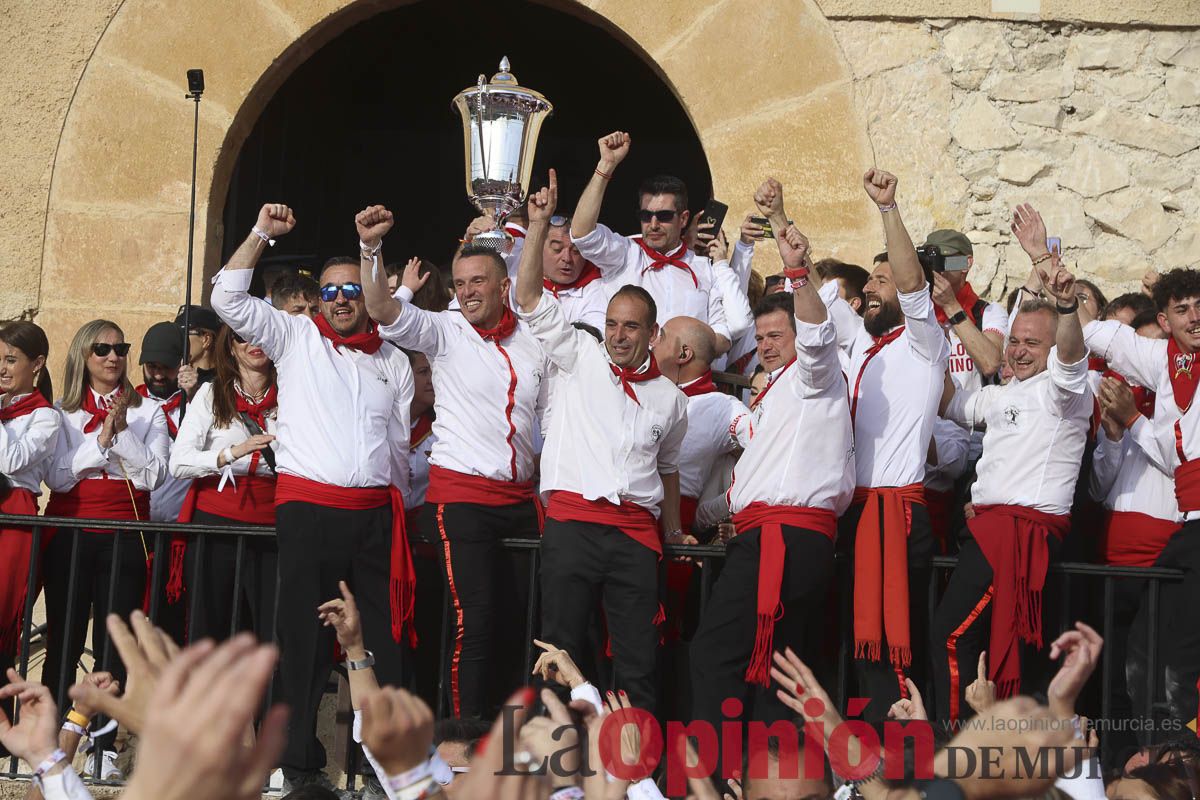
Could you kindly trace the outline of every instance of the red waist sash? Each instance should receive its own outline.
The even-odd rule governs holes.
[[[392,542],[390,564],[390,602],[393,639],[398,643],[407,628],[410,646],[416,647],[417,639],[413,621],[416,579],[407,537],[402,493],[396,486],[378,487],[343,487],[326,484],[287,474],[279,474],[277,482],[275,500],[276,507],[288,502],[301,502],[332,508],[351,510],[368,510],[390,505],[392,513]]]
[[[94,478],[81,480],[67,492],[52,492],[45,512],[45,516],[55,516],[120,520],[149,520],[150,493],[134,488],[123,479]],[[110,532],[103,529],[84,529],[90,532]],[[133,500],[129,495],[132,488]]]
[[[1182,462],[1174,474],[1177,500],[1179,508],[1182,512],[1196,511],[1200,510],[1200,460]],[[1178,443],[1177,448],[1182,457],[1182,446]],[[1178,436],[1179,428],[1177,423],[1176,430]]]
[[[1180,524],[1141,513],[1112,511],[1108,513],[1102,536],[1100,554],[1105,563],[1115,565],[1145,567],[1152,566],[1171,536],[1181,528]]]
[[[574,521],[601,524],[615,527],[641,544],[649,548],[661,556],[663,552],[657,521],[650,511],[626,500],[617,506],[604,499],[587,500],[577,493],[559,490],[551,493],[546,516],[557,521]]]
[[[28,585],[28,571],[32,549],[32,537],[30,527],[0,527],[0,563],[6,566],[0,575],[0,657],[16,653]],[[16,515],[37,515],[37,505],[35,495],[27,489],[13,487],[0,493],[0,513]]]
[[[492,479],[463,473],[430,464],[428,489],[425,502],[437,504],[458,503],[469,503],[493,507],[505,506],[534,500],[533,482],[519,483]]]
[[[836,517],[831,510],[792,506],[774,506],[756,501],[734,515],[733,522],[738,533],[760,527],[760,550],[756,613],[757,617],[755,646],[745,676],[746,681],[766,687],[770,685],[770,662],[773,649],[773,632],[776,618],[783,615],[780,598],[786,548],[782,533],[783,525],[811,530],[825,535],[832,541],[836,534]]]

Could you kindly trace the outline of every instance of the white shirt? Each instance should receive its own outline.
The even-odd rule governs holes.
[[[191,478],[182,480],[176,477],[169,470],[160,487],[151,493],[150,504],[150,519],[156,521],[177,521],[185,498],[191,484]],[[175,407],[169,414],[168,435],[171,431],[170,424],[174,424],[178,431],[179,421],[179,408]],[[162,406],[166,402],[152,394],[143,399]],[[174,453],[175,445],[172,440],[169,452]],[[191,414],[191,400],[187,407],[187,413]]]
[[[1017,505],[1056,515],[1069,514],[1073,503],[1074,489],[1088,434],[1093,397],[1087,382],[1087,357],[1071,365],[1058,361],[1058,348],[1052,346],[1046,371],[1024,381],[1014,378],[1006,385],[985,387],[973,392],[956,392],[944,415],[968,428],[983,422],[986,426],[982,456],[977,466],[977,480],[970,491],[975,505]]]
[[[222,270],[213,278],[212,307],[231,328],[248,341],[258,344],[275,364],[279,398],[276,447],[278,472],[336,486],[359,487],[407,486],[409,409],[413,393],[413,380],[407,356],[397,348],[386,344],[373,354],[333,345],[306,315],[292,316],[246,293],[254,270]]]
[[[840,516],[847,509],[853,497],[856,456],[843,376],[838,355],[836,328],[830,318],[817,325],[796,320],[797,361],[775,371],[753,411],[753,434],[736,466],[729,496],[730,511],[737,513],[755,501],[773,505],[827,509]]]
[[[603,336],[610,292],[604,281],[599,279],[577,288],[559,288],[556,294],[549,289],[543,289],[545,295],[557,298],[568,323],[582,322],[595,327]],[[513,296],[511,304],[513,308],[517,307],[515,296],[515,277],[513,283]]]
[[[679,468],[681,496],[700,499],[711,474],[720,460],[720,456],[733,452],[740,445],[735,433],[739,427],[747,430],[751,411],[735,397],[716,391],[689,397],[687,405],[687,432],[681,445]],[[681,389],[696,381],[680,385]]]
[[[602,224],[597,224],[596,228],[586,236],[571,239],[583,256],[594,263],[602,271],[610,298],[624,284],[640,285],[651,294],[657,306],[657,321],[660,326],[674,317],[689,316],[706,323],[718,334],[732,340],[720,288],[716,282],[716,275],[708,258],[697,256],[686,247],[679,258],[691,268],[696,280],[687,271],[668,265],[656,270],[645,269],[653,262],[637,242],[640,237],[627,237],[617,234]]]
[[[411,510],[423,504],[429,485],[430,458],[433,446],[437,443],[436,433],[431,429],[429,435],[414,447],[410,445],[409,450],[409,468],[410,472],[409,485],[404,497],[405,508]],[[414,428],[417,420],[413,420]]]
[[[923,482],[933,424],[942,393],[948,349],[947,340],[935,316],[927,285],[912,293],[898,293],[899,304],[905,318],[905,329],[897,339],[884,347],[868,360],[867,351],[875,342],[860,321],[848,320],[848,324],[857,327],[848,374],[851,402],[857,396],[854,420],[857,485],[864,487],[899,487]],[[840,326],[843,318],[835,317]]]
[[[219,455],[227,448],[240,444],[253,435],[239,415],[235,415],[228,426],[216,427],[213,406],[213,384],[209,382],[200,387],[194,399],[188,403],[187,412],[176,439],[170,458],[170,472],[178,478],[192,479],[221,474],[230,474],[233,478],[227,478],[236,488],[236,476],[248,475],[251,460],[256,460],[255,475],[265,477],[275,477],[261,452],[257,460],[249,453],[222,468],[218,466]],[[278,429],[276,409],[264,413],[267,434],[275,435]]]
[[[127,477],[135,489],[150,492],[159,487],[167,475],[170,441],[164,415],[158,404],[143,399],[140,405],[127,408],[127,429],[116,435],[112,445],[106,452],[99,447],[98,438],[102,425],[85,434],[83,428],[91,418],[91,414],[82,409],[72,412],[61,411],[61,403],[55,403],[61,413],[63,424],[57,443],[53,466],[45,480],[52,491],[68,492],[81,480],[107,477],[123,480]],[[99,407],[110,405],[117,395],[115,391],[103,397],[93,391]]]
[[[967,467],[970,438],[967,431],[951,421],[938,417],[934,421],[933,437],[938,463],[933,465],[926,463],[924,484],[928,488],[935,491],[951,491],[955,481],[965,473]]]
[[[558,370],[554,378],[553,400],[541,462],[541,492],[546,495],[555,490],[574,492],[588,500],[605,499],[612,503],[633,502],[657,516],[664,494],[660,475],[678,472],[681,445],[687,430],[687,397],[664,376],[631,385],[638,401],[627,396],[602,343],[566,323],[558,303],[543,296],[532,313],[520,313]]]
[[[1179,522],[1183,520],[1176,498],[1174,476],[1162,459],[1162,449],[1154,439],[1155,431],[1152,421],[1139,415],[1131,428],[1126,430],[1119,441],[1110,440],[1102,428],[1098,435],[1093,457],[1089,488],[1092,497],[1103,502],[1106,509],[1122,512],[1134,512],[1169,521]]]
[[[500,344],[484,340],[459,311],[429,312],[405,303],[393,324],[379,327],[380,336],[402,347],[427,354],[432,367],[436,415],[433,427],[436,437],[429,463],[460,473],[501,481],[527,482],[534,476],[534,432],[545,409],[548,363],[541,346],[519,319],[514,333]]]
[[[60,415],[54,408],[37,408],[33,412],[0,423],[0,474],[15,488],[25,489],[37,496],[41,494],[41,485],[52,466],[57,442],[62,422]],[[24,394],[7,398],[10,402],[5,405],[20,401],[30,395]]]

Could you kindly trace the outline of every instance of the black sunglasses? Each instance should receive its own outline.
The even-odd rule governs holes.
[[[670,209],[665,209],[654,211],[647,209],[640,209],[638,216],[641,223],[649,223],[652,219],[656,219],[661,223],[669,223],[676,219],[677,211]]]
[[[357,300],[362,294],[362,286],[358,283],[346,283],[341,285],[329,284],[321,287],[320,292],[321,299],[326,302],[333,302],[337,297],[339,290],[347,301]]]
[[[128,355],[131,345],[123,342],[118,344],[102,343],[92,343],[91,350],[97,357],[104,358],[114,351],[119,358],[124,358]]]

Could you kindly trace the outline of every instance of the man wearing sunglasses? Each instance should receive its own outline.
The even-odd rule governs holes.
[[[529,582],[516,574],[523,560],[512,560],[499,545],[502,537],[537,537],[539,529],[533,482],[537,436],[546,401],[548,365],[542,347],[509,307],[510,280],[503,259],[493,251],[468,245],[461,249],[452,266],[452,281],[459,309],[431,313],[388,294],[385,274],[364,254],[360,270],[369,314],[380,323],[380,335],[403,348],[426,354],[433,368],[434,398],[433,446],[429,458],[429,484],[419,523],[423,531],[442,545],[444,571],[454,610],[455,632],[449,656],[449,688],[454,717],[492,716],[504,696],[488,697],[489,676],[504,675],[504,691],[522,679],[523,647],[495,653],[493,643],[507,649],[519,643],[523,605],[515,605]],[[371,226],[380,238],[392,227],[393,214],[381,206],[373,206],[358,214],[359,231]],[[400,296],[410,300],[409,287],[402,287]]]
[[[411,662],[414,573],[404,525],[402,493],[408,481],[409,410],[414,388],[408,358],[397,348],[385,345],[367,314],[360,283],[358,258],[331,258],[320,275],[320,314],[313,320],[304,315],[289,315],[248,294],[254,267],[267,247],[292,230],[297,221],[286,204],[263,205],[254,228],[213,282],[212,305],[241,338],[258,344],[276,365],[279,394],[276,451],[278,478],[276,491],[279,583],[288,598],[277,610],[277,628],[281,654],[281,696],[291,709],[288,743],[281,758],[286,787],[322,782],[325,753],[315,734],[317,706],[332,665],[334,634],[310,610],[338,593],[338,580],[345,580],[357,596],[365,638],[378,648],[369,657],[381,682],[402,686]],[[360,246],[368,259],[379,253],[379,231],[359,226]]]
[[[583,256],[597,266],[611,292],[626,283],[644,287],[654,299],[658,310],[658,325],[679,316],[692,317],[708,324],[716,334],[718,356],[729,351],[731,338],[720,288],[710,259],[695,255],[681,240],[689,219],[687,188],[680,179],[669,176],[654,176],[643,182],[639,190],[641,236],[624,237],[597,222],[607,186],[616,168],[629,152],[631,139],[628,133],[616,132],[599,139],[600,160],[581,197],[571,224],[571,238]]]

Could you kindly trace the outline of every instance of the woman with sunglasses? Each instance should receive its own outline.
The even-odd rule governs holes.
[[[163,410],[156,404],[145,401],[134,389],[127,372],[130,346],[117,324],[103,319],[85,323],[72,339],[67,356],[61,409],[63,425],[47,482],[52,492],[45,515],[120,520],[148,520],[150,493],[165,480],[170,440]],[[44,559],[48,634],[43,677],[62,709],[67,688],[75,682],[75,667],[83,651],[89,607],[92,611],[92,650],[99,668],[111,671],[117,680],[125,681],[123,664],[107,643],[105,616],[112,612],[124,617],[143,604],[149,560],[146,540],[140,532],[85,528],[60,528],[50,539]],[[101,777],[120,776],[107,751]]]
[[[30,322],[19,321],[0,324],[0,514],[37,515],[37,498],[53,457],[62,419],[52,405],[52,386],[45,364],[48,353],[48,339],[40,327]],[[29,528],[9,527],[0,524],[0,561],[5,567],[0,576],[0,672],[12,665],[21,633],[33,535]]]
[[[277,398],[275,366],[261,349],[222,325],[214,349],[215,379],[199,389],[180,428],[171,456],[170,471],[178,479],[194,479],[179,518],[181,522],[196,522],[211,525],[275,525],[275,457],[271,446],[276,434]],[[221,640],[232,633],[235,603],[249,613],[237,613],[238,629],[255,631],[261,640],[270,641],[273,634],[275,573],[277,550],[274,536],[238,537],[231,535],[202,535],[189,544],[182,536],[173,541],[167,591],[169,602],[180,600],[185,582],[200,596],[188,600],[196,615],[189,623],[189,638],[193,641],[208,635]],[[241,565],[238,569],[239,539],[243,540]]]

